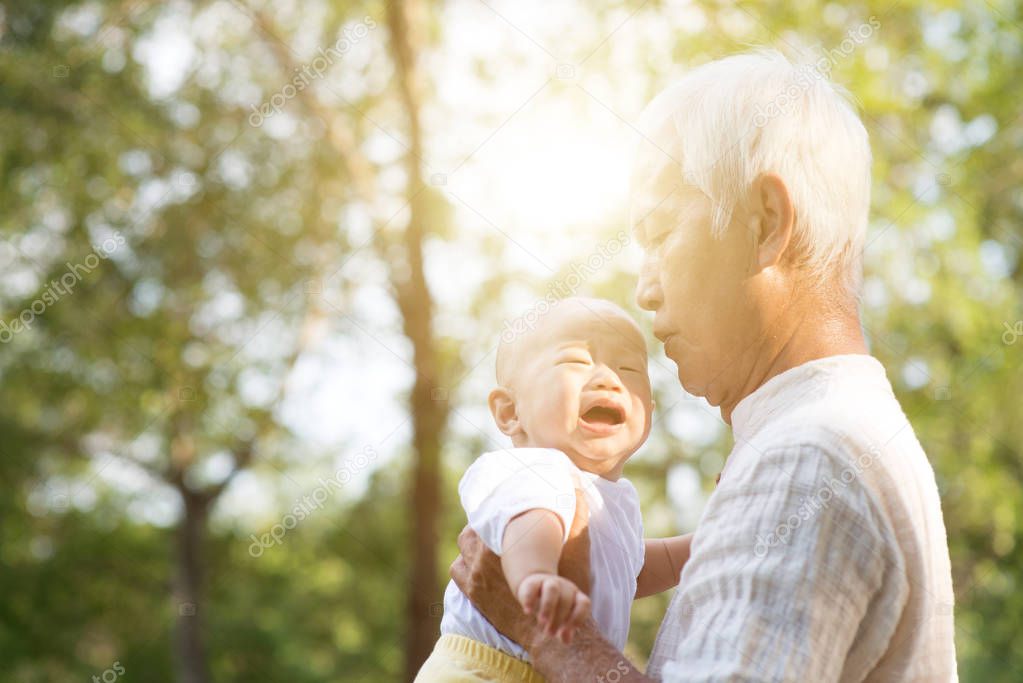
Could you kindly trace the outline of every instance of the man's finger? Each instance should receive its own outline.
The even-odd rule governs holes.
[[[458,544],[461,553],[451,565],[449,572],[456,585],[481,613],[504,635],[518,642],[531,642],[535,635],[535,621],[524,614],[520,602],[509,586],[501,567],[501,558],[489,549],[480,537],[471,528],[465,527],[459,535]]]
[[[464,558],[460,553],[451,564],[449,568],[449,574],[451,578],[457,582],[459,577],[464,575],[467,571],[467,566]]]
[[[470,526],[466,525],[460,533],[458,537],[457,542],[460,552],[464,555],[471,555],[479,541],[478,535]]]
[[[469,569],[464,557],[460,553],[451,564],[449,570],[449,575],[459,589],[465,592],[467,588],[469,575]]]

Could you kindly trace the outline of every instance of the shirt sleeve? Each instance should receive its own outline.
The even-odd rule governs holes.
[[[493,552],[500,555],[505,528],[511,519],[524,512],[534,509],[549,510],[558,516],[563,526],[563,543],[567,540],[575,512],[575,489],[577,477],[573,475],[574,466],[565,454],[558,450],[539,448],[515,448],[487,453],[476,460],[465,473],[459,485],[459,495],[470,525]]]
[[[805,443],[750,456],[756,461],[722,481],[709,502],[693,541],[692,554],[681,576],[678,609],[668,615],[682,632],[677,651],[670,654],[662,669],[663,681],[837,681],[868,609],[876,611],[885,575],[901,562],[898,549],[852,463],[827,452],[825,445]],[[903,591],[893,600],[885,593],[884,622],[871,625],[894,630],[908,595]]]

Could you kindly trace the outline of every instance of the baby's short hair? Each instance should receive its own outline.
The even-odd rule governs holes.
[[[495,367],[496,380],[499,386],[507,386],[509,368],[528,340],[532,336],[550,320],[552,316],[581,308],[591,312],[594,316],[611,315],[627,320],[642,338],[642,333],[632,317],[621,307],[610,300],[591,297],[574,296],[554,301],[541,312],[537,308],[529,309],[516,320],[516,324],[508,324],[508,330],[521,330],[507,338],[503,335],[498,346]]]

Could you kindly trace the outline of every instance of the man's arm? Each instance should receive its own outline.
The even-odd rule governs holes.
[[[636,599],[642,598],[662,592],[678,585],[681,570],[689,558],[692,533],[685,535],[667,538],[644,540],[645,550],[644,566],[637,579]]]
[[[623,683],[654,683],[652,679],[639,672],[625,656],[603,638],[592,619],[576,631],[572,644],[567,646],[557,639],[542,639],[527,647],[534,667],[543,674],[549,683],[559,683],[619,681]]]
[[[523,646],[531,656],[533,666],[551,682],[616,680],[631,683],[652,681],[638,672],[624,656],[602,637],[592,619],[577,630],[571,646],[555,638],[548,638],[535,620],[525,613],[513,595],[501,568],[501,560],[487,548],[480,538],[470,527],[466,527],[459,536],[458,543],[461,553],[450,568],[451,577],[459,588],[501,633]]]

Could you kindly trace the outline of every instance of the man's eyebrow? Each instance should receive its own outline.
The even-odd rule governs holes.
[[[638,243],[643,246],[647,243],[646,225],[653,220],[670,217],[670,212],[678,206],[677,199],[670,202],[668,200],[678,193],[680,188],[675,185],[669,192],[655,202],[649,201],[641,203],[642,210],[637,212],[640,217],[633,222],[633,233]]]

